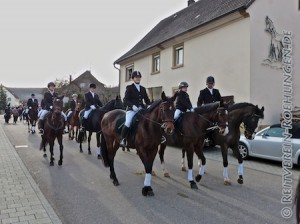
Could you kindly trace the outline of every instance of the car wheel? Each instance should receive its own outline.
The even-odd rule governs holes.
[[[249,152],[247,147],[244,143],[240,142],[239,143],[239,151],[242,156],[243,159],[248,159],[249,157]]]

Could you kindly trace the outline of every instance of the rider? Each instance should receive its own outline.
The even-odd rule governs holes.
[[[55,91],[55,85],[53,82],[49,82],[47,86],[48,87],[48,91],[44,93],[44,102],[45,106],[43,110],[42,108],[40,115],[39,116],[39,120],[38,127],[40,131],[41,134],[45,133],[44,132],[44,118],[47,113],[51,110],[53,109],[53,98],[58,97],[58,95]],[[61,112],[66,122],[67,120],[67,118],[63,111],[61,111]]]
[[[219,90],[214,88],[215,82],[215,80],[213,76],[208,76],[206,82],[207,86],[205,89],[201,90],[198,98],[197,105],[198,107],[204,104],[212,103],[221,100],[221,96]]]
[[[145,108],[145,106],[143,103],[143,99],[146,105],[150,105],[150,100],[147,94],[145,87],[143,87],[140,83],[142,75],[139,71],[133,71],[131,75],[132,80],[133,79],[134,83],[126,87],[124,102],[127,106],[126,116],[126,120],[121,133],[121,140],[120,145],[122,146],[126,146],[126,138],[128,134],[130,126],[131,126],[132,119],[134,116],[140,109]]]
[[[75,111],[77,103],[78,103],[78,99],[77,101],[78,95],[76,94],[72,94],[72,100],[70,102],[70,109],[68,113],[67,112],[67,117],[69,120],[71,116],[74,111]]]
[[[84,99],[85,103],[85,109],[84,114],[82,120],[82,124],[81,131],[85,131],[86,121],[91,111],[103,106],[102,102],[101,102],[97,93],[95,93],[96,89],[96,84],[92,83],[91,82],[89,92],[85,93]]]
[[[176,109],[174,115],[174,120],[177,120],[182,112],[186,112],[189,110],[190,112],[194,112],[194,110],[188,94],[187,92],[188,86],[189,86],[187,82],[183,81],[184,82],[180,82],[178,88],[179,86],[179,90],[177,93]]]
[[[38,101],[35,97],[35,95],[33,92],[31,95],[31,98],[28,99],[27,104],[27,108],[25,112],[27,115],[29,111],[31,108],[32,110],[33,105],[38,105]]]

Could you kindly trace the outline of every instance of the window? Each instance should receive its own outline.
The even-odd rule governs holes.
[[[125,81],[130,81],[131,79],[131,74],[134,70],[134,65],[132,64],[128,65],[126,67]]]
[[[148,88],[148,95],[151,101],[153,101],[161,99],[162,87],[160,86],[158,87],[156,87]]]
[[[158,53],[160,52],[156,53],[152,55],[152,71],[153,75],[155,73],[159,73],[160,69],[160,53]]]
[[[274,137],[281,137],[282,139],[283,135],[284,129],[280,127],[275,127],[268,129],[265,135],[265,136]]]
[[[7,101],[10,102],[11,100],[10,96],[9,98],[8,96]]]
[[[173,67],[179,67],[183,66],[183,54],[184,49],[183,44],[179,44],[179,45],[174,46],[173,51]]]

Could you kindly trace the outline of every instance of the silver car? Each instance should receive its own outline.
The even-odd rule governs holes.
[[[283,134],[285,129],[281,128],[281,124],[275,124],[263,129],[255,134],[255,139],[251,140],[246,139],[242,134],[239,141],[239,149],[243,159],[247,159],[249,157],[256,157],[261,158],[278,161],[282,161],[282,154],[283,156],[282,150]],[[292,135],[292,139],[293,157],[292,159],[294,164],[300,165],[300,124],[293,124],[293,128],[289,131]]]

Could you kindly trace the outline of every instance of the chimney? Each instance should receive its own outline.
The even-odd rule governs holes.
[[[188,6],[193,5],[191,4],[195,3],[195,0],[188,0]]]
[[[72,81],[72,75],[69,75],[69,83],[73,82]]]

